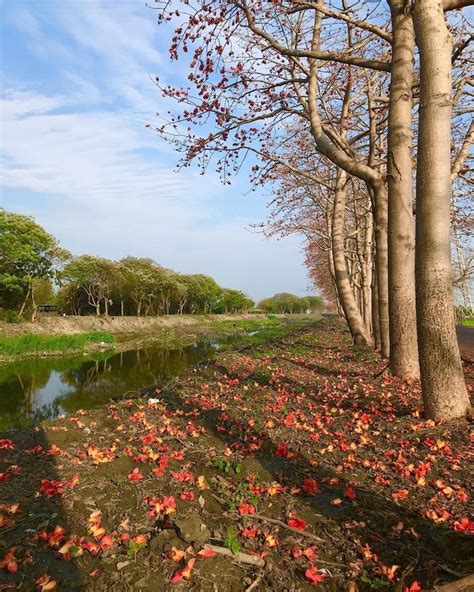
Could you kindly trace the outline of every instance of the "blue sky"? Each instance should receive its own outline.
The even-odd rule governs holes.
[[[155,24],[155,13],[140,0],[0,0],[1,78],[1,151],[0,204],[6,209],[32,215],[75,255],[86,252],[116,259],[128,255],[152,257],[162,265],[184,273],[208,273],[224,286],[241,289],[256,299],[281,291],[306,294],[309,283],[304,266],[300,240],[296,237],[267,240],[249,229],[250,225],[265,219],[267,194],[251,191],[245,173],[235,179],[231,187],[221,185],[214,172],[201,176],[196,168],[176,173],[177,154],[146,127],[166,105],[149,77],[157,74],[171,84],[180,77],[179,64],[169,62],[163,31]]]

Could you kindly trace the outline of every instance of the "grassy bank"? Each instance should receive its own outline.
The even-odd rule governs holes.
[[[85,349],[90,345],[102,343],[110,344],[114,342],[115,338],[112,334],[105,332],[91,332],[82,334],[66,335],[52,335],[52,336],[33,334],[26,334],[14,337],[0,337],[0,356],[5,358],[46,353],[52,353],[61,352],[68,353]]]
[[[294,331],[311,325],[317,321],[316,317],[311,317],[304,315],[295,315],[291,317],[275,317],[270,315],[265,319],[251,320],[223,321],[218,321],[217,325],[220,335],[232,335],[237,337],[236,341],[232,343],[227,347],[224,345],[221,350],[238,348],[239,349],[266,343],[283,337]]]
[[[247,319],[237,318],[218,318],[211,316],[195,316],[190,323],[189,318],[158,318],[162,323],[156,323],[156,318],[150,319],[150,325],[141,325],[132,331],[85,331],[76,333],[48,334],[31,332],[12,336],[0,336],[0,361],[8,362],[44,355],[63,355],[89,351],[93,345],[103,342],[107,344],[115,343],[115,351],[123,351],[147,347],[151,345],[168,349],[177,349],[202,341],[229,337],[229,347],[245,347],[281,337],[296,329],[312,324],[317,318],[304,315],[281,316],[277,317],[270,315],[268,317]],[[228,348],[224,344],[223,349]]]

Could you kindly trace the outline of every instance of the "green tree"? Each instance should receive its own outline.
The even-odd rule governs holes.
[[[104,312],[107,316],[111,302],[111,297],[113,289],[113,282],[114,262],[103,258],[86,255],[81,255],[71,260],[65,267],[62,274],[62,278],[70,284],[74,285],[77,291],[82,292],[87,296],[87,304],[94,307],[96,315],[99,316],[101,311],[101,303],[104,303]]]
[[[217,314],[228,313],[234,314],[246,311],[254,307],[254,302],[241,291],[229,289],[224,289],[218,301],[214,305],[212,311]]]
[[[313,313],[321,310],[325,308],[325,303],[322,297],[318,296],[314,296],[310,295],[311,296],[306,296],[305,298],[308,304],[308,308],[312,314]]]
[[[299,297],[290,293],[278,293],[271,297],[264,299],[258,303],[258,308],[268,313],[277,313],[281,314],[286,313],[290,314],[301,313],[305,313],[309,310],[312,312],[323,307],[323,302],[321,298],[315,296],[303,297]]]
[[[59,247],[54,237],[45,230],[30,217],[0,209],[0,296],[2,303],[13,302],[19,307],[19,317],[22,317],[29,301],[31,301],[32,315],[33,321],[36,314],[36,307],[35,292],[33,288],[34,283],[40,280],[47,279],[54,280],[58,276],[60,265],[69,257],[69,253]]]
[[[151,258],[146,258],[126,257],[120,261],[125,277],[126,291],[128,296],[134,304],[137,316],[141,316],[144,305],[149,309],[155,295],[156,281],[156,264]]]

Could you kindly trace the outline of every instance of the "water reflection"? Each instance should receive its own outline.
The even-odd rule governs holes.
[[[223,342],[214,340],[195,344],[181,349],[168,349],[157,347],[150,347],[118,353],[108,352],[91,357],[78,356],[65,358],[51,358],[31,360],[0,366],[0,430],[30,424],[38,419],[51,418],[63,413],[71,413],[81,408],[92,408],[124,394],[131,396],[144,387],[151,385],[164,378],[178,375],[188,367],[210,358],[215,351],[220,348]]]

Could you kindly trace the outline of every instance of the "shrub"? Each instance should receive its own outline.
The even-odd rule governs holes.
[[[6,311],[4,315],[4,321],[7,323],[16,323],[18,320],[18,315],[16,311],[11,309]]]

